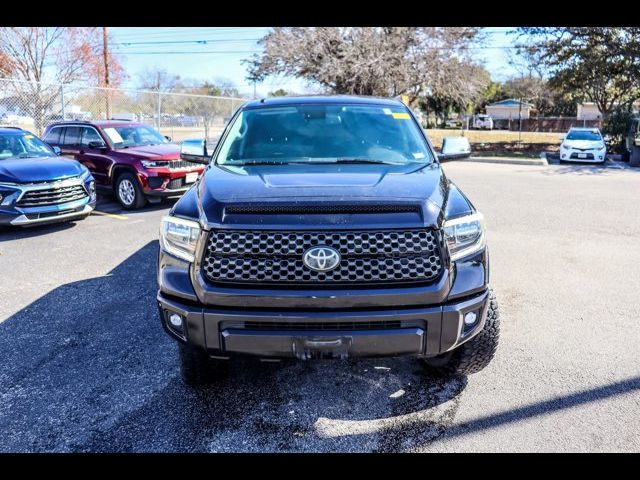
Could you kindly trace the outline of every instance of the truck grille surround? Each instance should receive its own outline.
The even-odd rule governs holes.
[[[443,268],[441,235],[436,230],[422,229],[401,230],[331,231],[277,231],[215,230],[209,234],[202,264],[203,273],[208,282],[263,285],[328,285],[384,283],[423,283],[435,280]],[[337,267],[328,271],[317,271],[310,268],[303,261],[304,252],[314,247],[330,247],[339,252],[341,258]]]

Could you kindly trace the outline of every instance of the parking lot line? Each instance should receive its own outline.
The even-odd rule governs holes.
[[[93,214],[105,216],[116,219],[121,220],[128,220],[129,217],[122,215],[115,214],[104,212],[97,210],[95,210],[91,213]]]

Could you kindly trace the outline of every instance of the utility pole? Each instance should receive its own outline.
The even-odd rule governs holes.
[[[521,140],[522,122],[522,97],[520,97],[519,100],[519,132],[518,141],[520,144]]]
[[[105,86],[107,90],[105,90],[106,106],[106,116],[108,120],[112,117],[110,97],[110,93],[109,86],[110,88],[109,73],[108,48],[108,36],[107,27],[102,27],[103,37],[103,48],[104,70],[104,78]]]
[[[253,84],[253,97],[255,100],[256,96],[256,81],[254,81]]]

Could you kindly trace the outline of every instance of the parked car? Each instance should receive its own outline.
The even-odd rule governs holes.
[[[447,137],[443,138],[441,150],[440,154],[438,156],[440,160],[449,160],[467,158],[471,156],[471,147],[467,137],[457,136],[453,137]]]
[[[178,342],[183,380],[191,384],[209,381],[224,370],[224,360],[243,354],[265,359],[386,356],[406,355],[421,358],[427,368],[442,373],[474,373],[486,367],[496,350],[499,332],[498,306],[489,284],[489,260],[484,219],[458,187],[445,177],[431,144],[408,108],[397,100],[345,96],[275,97],[246,103],[231,120],[214,151],[209,168],[161,220],[157,300],[161,322],[167,333]],[[184,159],[210,159],[204,141],[184,143]]]
[[[606,159],[606,146],[605,141],[599,129],[595,128],[571,128],[568,133],[564,136],[560,148],[560,161],[603,163]]]
[[[95,177],[97,188],[107,192],[113,192],[122,206],[127,209],[135,209],[143,207],[148,201],[157,202],[166,197],[176,197],[181,195],[193,184],[204,169],[204,165],[180,160],[180,147],[161,135],[158,131],[143,123],[127,121],[104,120],[102,121],[68,121],[51,124],[46,128],[44,139],[51,145],[59,147],[64,154],[74,158],[87,167]]]
[[[462,126],[462,121],[458,119],[447,119],[445,122],[445,127],[450,128],[461,128]]]
[[[32,226],[32,225],[82,219],[87,217],[96,206],[95,181],[88,169],[74,160],[58,156],[60,151],[52,148],[30,132],[16,127],[0,127],[0,225]]]
[[[484,114],[478,114],[473,116],[472,128],[477,129],[487,129],[492,130],[494,127],[494,123],[492,117],[488,115]]]

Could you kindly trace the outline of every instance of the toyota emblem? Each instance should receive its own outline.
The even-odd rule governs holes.
[[[322,246],[312,248],[306,251],[303,256],[303,263],[309,268],[316,271],[321,272],[329,271],[335,268],[339,265],[341,258],[339,252],[331,247]]]

